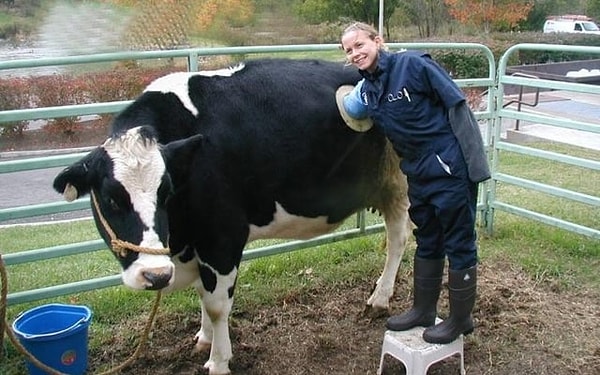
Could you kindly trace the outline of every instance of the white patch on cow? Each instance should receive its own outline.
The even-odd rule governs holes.
[[[166,171],[166,167],[157,142],[148,140],[143,142],[139,134],[140,126],[129,130],[117,139],[109,139],[102,145],[113,162],[113,172],[115,179],[121,183],[130,196],[133,207],[142,221],[150,229],[144,233],[143,240],[140,245],[155,248],[163,247],[154,229],[154,218],[156,207],[157,192]]]
[[[342,223],[328,223],[326,215],[313,218],[304,217],[290,214],[276,201],[276,211],[274,214],[273,221],[264,226],[258,226],[251,224],[248,241],[249,242],[259,239],[270,239],[274,238],[291,239],[309,239],[321,235],[326,234],[336,229]]]
[[[139,246],[155,249],[159,249],[164,247],[154,229],[154,218],[156,210],[157,192],[166,169],[158,144],[149,140],[143,141],[139,133],[139,127],[129,130],[119,138],[107,140],[102,146],[106,151],[113,162],[113,173],[116,180],[120,182],[128,193],[134,210],[147,228],[143,233],[142,240]],[[123,282],[132,288],[143,289],[149,286],[143,272],[163,273],[172,275],[174,267],[168,256],[139,254],[138,259],[123,272]]]
[[[188,83],[191,77],[196,76],[200,76],[211,77],[215,76],[230,77],[235,73],[243,69],[246,66],[242,63],[235,66],[223,69],[209,71],[191,72],[175,72],[159,78],[149,84],[143,92],[151,92],[172,93],[177,96],[185,108],[189,110],[194,116],[198,115],[199,111],[193,103],[190,97]]]
[[[169,279],[169,284],[173,283],[174,268],[175,268],[169,256],[165,255],[159,255],[139,253],[137,258],[127,269],[123,271],[121,276],[124,284],[134,289],[140,289],[142,290],[151,288],[153,286],[146,276],[151,273],[157,276],[162,276]]]

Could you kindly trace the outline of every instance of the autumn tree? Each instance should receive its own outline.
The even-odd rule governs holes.
[[[126,39],[128,46],[137,49],[168,49],[189,45],[189,36],[210,27],[218,20],[225,23],[237,25],[247,22],[252,18],[254,11],[252,0],[107,0],[107,1],[130,8],[133,15],[128,28]]]
[[[461,24],[470,25],[481,28],[487,32],[493,29],[501,29],[505,28],[512,29],[522,20],[526,19],[533,6],[532,0],[443,0],[448,8],[449,14]]]

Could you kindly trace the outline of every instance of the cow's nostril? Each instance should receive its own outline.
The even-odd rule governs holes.
[[[172,275],[170,272],[152,272],[146,271],[142,273],[145,280],[147,280],[149,285],[146,289],[149,290],[159,290],[164,288],[168,286]]]

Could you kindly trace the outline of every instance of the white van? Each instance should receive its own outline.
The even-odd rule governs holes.
[[[590,19],[583,19],[561,18],[553,18],[545,21],[543,28],[543,33],[558,33],[556,32],[572,33],[595,34],[600,35],[600,29],[597,24]]]

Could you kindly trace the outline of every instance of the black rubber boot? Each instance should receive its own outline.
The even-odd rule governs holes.
[[[467,269],[457,271],[449,270],[448,284],[449,290],[449,302],[450,312],[449,317],[439,324],[426,329],[423,334],[423,338],[426,342],[438,344],[446,344],[452,342],[462,334],[466,335],[471,333],[474,329],[473,319],[471,314],[473,309],[476,297],[477,271],[477,265]]]
[[[414,261],[413,277],[414,283],[413,305],[411,309],[399,315],[392,316],[387,320],[386,325],[387,329],[395,331],[403,331],[418,326],[428,327],[435,323],[437,312],[437,303],[439,298],[445,261],[445,258],[437,259],[426,259],[415,256]]]

